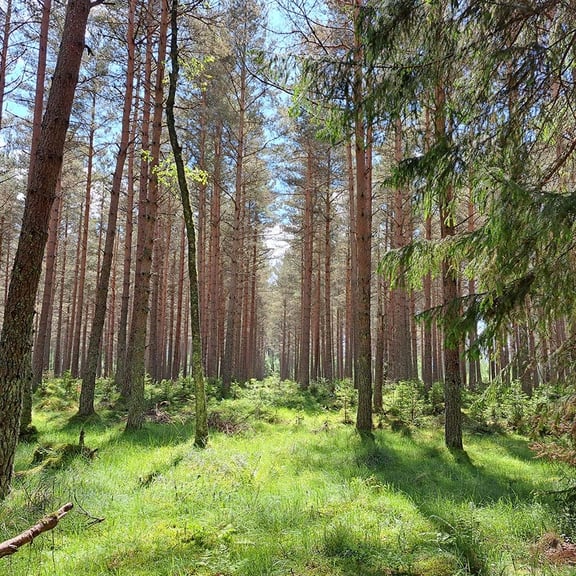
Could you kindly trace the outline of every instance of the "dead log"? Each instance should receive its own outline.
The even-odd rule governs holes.
[[[64,516],[73,508],[73,504],[70,502],[61,507],[59,510],[43,518],[36,524],[20,534],[10,539],[0,543],[0,557],[11,555],[18,551],[20,547],[33,541],[36,537],[42,533],[53,529]]]

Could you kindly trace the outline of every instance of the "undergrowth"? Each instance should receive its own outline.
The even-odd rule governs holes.
[[[69,500],[76,506],[53,530],[10,557],[0,559],[1,573],[9,576],[140,575],[179,576],[343,576],[570,575],[570,566],[548,561],[539,544],[544,536],[565,530],[555,495],[572,472],[565,465],[535,458],[526,439],[513,432],[500,411],[494,423],[489,405],[493,397],[486,394],[481,414],[472,414],[465,438],[466,455],[449,452],[443,445],[437,402],[415,382],[384,390],[384,410],[373,440],[359,438],[352,425],[356,393],[347,381],[331,387],[322,382],[302,393],[294,383],[270,379],[265,382],[233,387],[232,399],[210,399],[211,440],[207,449],[193,448],[193,392],[188,382],[147,384],[149,420],[141,432],[125,434],[123,415],[109,381],[99,382],[100,417],[86,422],[75,418],[77,391],[75,383],[50,382],[39,396],[33,420],[39,431],[38,442],[21,443],[18,450],[13,494],[0,506],[0,540],[15,535]],[[34,459],[40,447],[77,445],[81,430],[94,457],[72,452],[57,466],[40,466]],[[474,399],[467,399],[467,410],[471,411]],[[572,513],[564,501],[565,514]]]

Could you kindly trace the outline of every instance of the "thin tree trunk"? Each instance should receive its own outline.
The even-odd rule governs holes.
[[[324,374],[328,382],[332,384],[334,379],[334,353],[332,311],[332,244],[331,240],[332,226],[332,205],[331,176],[331,158],[329,154],[328,161],[329,161],[328,178],[324,207],[325,213],[324,248],[324,303],[325,333]]]
[[[74,334],[74,327],[77,325],[75,319],[78,312],[77,298],[79,279],[79,264],[81,248],[81,243],[79,239],[76,245],[75,256],[74,276],[71,301],[71,308],[69,304],[70,313],[66,317],[66,334],[65,339],[66,343],[66,347],[64,351],[63,370],[65,372],[69,371],[71,366],[72,353]],[[80,232],[82,228],[83,208],[83,204],[80,208],[80,216],[77,230]]]
[[[35,90],[33,121],[32,122],[32,133],[28,179],[28,187],[30,187],[37,150],[39,144],[42,127],[42,122],[44,107],[44,97],[46,85],[45,79],[46,75],[46,67],[51,8],[51,0],[45,0],[42,5],[42,14],[40,30],[39,44]]]
[[[183,313],[184,274],[186,259],[186,230],[184,224],[181,231],[180,248],[178,262],[178,276],[177,299],[177,310],[175,326],[174,343],[174,352],[172,364],[171,377],[175,380],[178,376],[181,368],[182,346],[182,329]]]
[[[51,8],[51,0],[47,0],[43,3],[38,51],[36,84],[35,91],[32,133],[27,185],[29,189],[34,171],[34,163],[36,159],[36,154],[42,131],[42,119],[44,108],[44,101],[46,66],[49,27]],[[26,420],[31,422],[32,400],[32,393],[35,382],[26,380],[24,387],[24,410],[22,416],[24,420],[24,426],[27,427]],[[6,52],[9,29],[10,14],[7,14],[5,32]],[[26,371],[33,377],[32,366]],[[5,82],[5,68],[0,74]],[[7,12],[11,10],[11,6],[7,6]],[[47,310],[43,320],[47,320]],[[3,50],[3,58],[7,55]],[[46,334],[42,337],[45,341]],[[3,96],[4,88],[1,90]],[[40,381],[42,376],[40,370]],[[43,323],[42,328],[47,324]]]
[[[221,247],[221,180],[222,158],[222,124],[218,122],[215,129],[214,142],[214,168],[211,203],[210,208],[210,236],[209,259],[210,288],[208,298],[208,340],[206,344],[207,353],[206,364],[208,377],[217,378],[219,374],[219,361],[223,347],[220,327],[222,323],[222,295],[223,291],[222,282]]]
[[[120,141],[112,183],[111,195],[106,230],[106,236],[102,263],[96,290],[95,309],[92,324],[85,367],[82,374],[82,384],[80,396],[78,415],[83,416],[88,416],[94,413],[94,404],[95,386],[102,341],[102,337],[106,315],[109,285],[114,253],[116,237],[118,212],[124,167],[130,143],[130,121],[133,91],[135,46],[134,41],[134,27],[136,0],[130,0],[128,19],[127,39],[128,54]]]
[[[188,242],[188,267],[190,290],[190,314],[192,330],[192,368],[195,385],[196,411],[195,445],[199,447],[206,447],[208,440],[207,410],[202,358],[202,351],[199,309],[199,290],[196,263],[196,241],[193,215],[183,159],[177,135],[174,114],[174,108],[179,68],[178,56],[177,21],[178,0],[173,0],[171,11],[171,41],[170,60],[172,68],[170,75],[169,91],[166,107],[168,129],[177,171],[179,188],[182,202]]]
[[[12,0],[6,0],[4,15],[4,22],[2,38],[2,44],[0,52],[0,131],[2,127],[4,102],[6,85],[7,67],[8,57],[9,41],[11,33]]]
[[[78,300],[75,322],[73,343],[72,348],[71,371],[72,376],[76,378],[80,375],[81,352],[81,333],[83,325],[84,305],[84,299],[86,287],[86,276],[89,228],[90,222],[91,199],[92,191],[92,178],[94,155],[94,141],[96,129],[95,114],[96,116],[96,91],[93,91],[92,98],[91,119],[89,136],[85,202],[84,213],[80,243],[81,249],[80,255],[77,300]]]
[[[57,377],[61,376],[63,363],[62,356],[63,337],[64,309],[64,298],[67,257],[68,241],[68,212],[66,212],[66,217],[64,223],[64,237],[62,249],[61,268],[59,279],[60,285],[59,289],[58,316],[56,334],[56,344],[54,352],[54,375]]]
[[[32,389],[36,390],[42,382],[43,371],[48,366],[47,355],[49,358],[50,340],[49,329],[54,297],[56,272],[56,254],[62,197],[60,189],[51,210],[46,251],[46,261],[42,303],[36,340],[33,351],[32,372]],[[57,188],[61,189],[61,183],[59,178]]]
[[[241,298],[240,267],[243,249],[244,233],[245,202],[244,167],[247,77],[246,65],[242,64],[240,74],[238,125],[236,156],[234,215],[231,261],[230,270],[230,281],[226,322],[226,332],[222,365],[222,393],[224,397],[230,395],[230,388],[235,375],[235,364],[238,354],[240,316],[241,312]]]
[[[383,275],[378,275],[376,280],[377,284],[376,335],[375,354],[374,390],[373,403],[375,411],[382,411],[383,407],[383,387],[385,376],[385,339],[386,327],[385,304],[385,289]],[[378,250],[378,259],[380,259],[380,255]]]
[[[107,319],[106,337],[102,347],[105,351],[103,370],[103,376],[109,378],[113,373],[114,345],[115,341],[117,308],[116,303],[117,288],[116,287],[118,252],[118,235],[116,235],[116,241],[114,249],[114,254],[111,273],[109,301]],[[102,373],[100,371],[97,375]]]
[[[123,271],[121,300],[117,343],[115,385],[117,389],[121,391],[123,397],[127,398],[128,392],[126,373],[127,334],[129,321],[132,253],[134,197],[134,169],[135,159],[134,146],[129,148],[127,159],[128,163],[127,172],[127,189],[125,210],[126,216],[123,248]],[[136,132],[138,115],[138,98],[139,82],[137,82],[133,117],[131,127],[130,141],[133,140]]]
[[[297,382],[302,389],[308,389],[310,382],[310,362],[312,298],[313,260],[313,198],[312,153],[310,143],[306,143],[306,176],[304,186],[304,207],[302,237],[302,264],[300,336],[299,342],[300,346]]]
[[[352,142],[348,141],[346,146],[347,162],[348,190],[348,207],[349,211],[348,218],[347,270],[346,287],[345,328],[343,336],[344,355],[343,374],[344,378],[353,378],[354,372],[354,361],[356,345],[355,340],[356,331],[355,324],[356,317],[353,311],[353,304],[355,296],[355,288],[357,281],[357,263],[355,241],[356,221],[355,188],[354,167],[353,163]]]

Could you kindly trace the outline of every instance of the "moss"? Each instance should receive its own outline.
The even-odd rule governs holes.
[[[454,576],[458,571],[458,561],[453,555],[447,554],[438,555],[422,556],[415,561],[412,568],[414,576]]]

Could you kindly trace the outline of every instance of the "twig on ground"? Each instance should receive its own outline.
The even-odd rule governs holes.
[[[73,504],[69,502],[53,513],[43,518],[36,524],[20,534],[10,539],[0,543],[0,557],[6,556],[16,553],[20,547],[33,541],[36,537],[42,533],[53,529],[64,516],[73,508]]]

